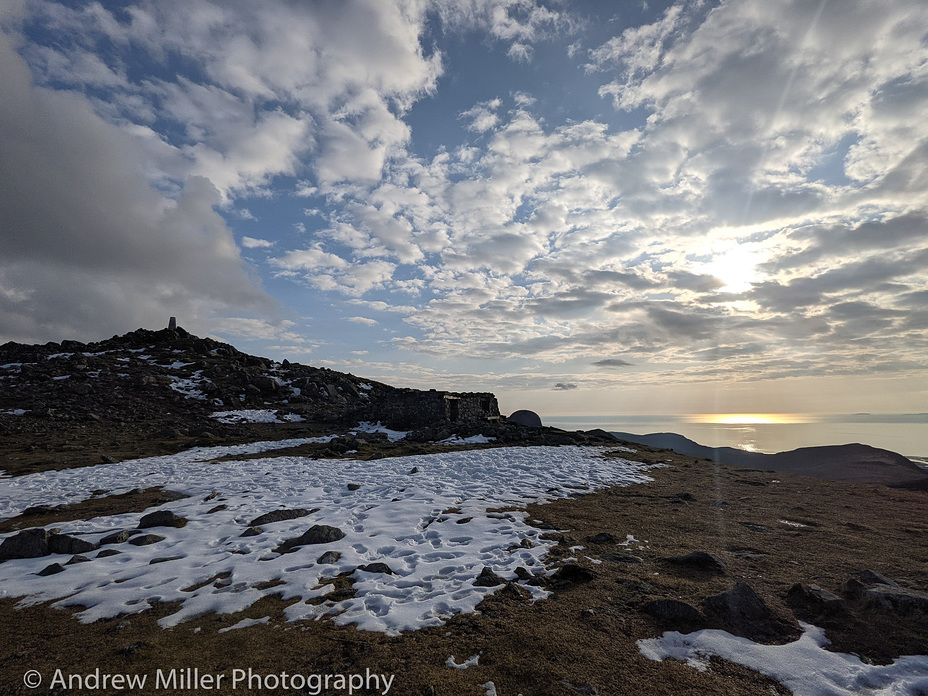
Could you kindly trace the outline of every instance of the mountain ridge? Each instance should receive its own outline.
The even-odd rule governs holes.
[[[676,433],[654,433],[643,435],[621,432],[612,432],[615,437],[630,442],[669,449],[681,454],[741,467],[795,474],[830,480],[903,486],[928,482],[928,472],[904,456],[891,451],[857,443],[799,448],[773,454],[750,452],[730,447],[713,447],[705,446]]]

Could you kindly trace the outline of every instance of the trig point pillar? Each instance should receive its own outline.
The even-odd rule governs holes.
[[[170,316],[169,322],[168,329],[174,331],[172,330],[176,330],[177,326],[176,321],[176,317],[172,316],[171,318]]]

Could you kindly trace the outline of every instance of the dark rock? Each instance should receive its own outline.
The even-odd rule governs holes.
[[[360,489],[361,488],[360,484],[353,483],[349,483],[346,488],[350,491],[355,491]]]
[[[706,617],[696,608],[685,602],[673,599],[660,599],[648,602],[642,607],[642,611],[656,618],[664,624],[670,624],[675,628],[692,629],[706,627]]]
[[[334,551],[327,551],[319,557],[316,562],[319,564],[334,564],[339,560],[341,556],[340,552]]]
[[[358,569],[366,572],[384,574],[394,575],[396,574],[387,564],[380,562],[376,562],[370,564],[359,566]]]
[[[24,530],[4,540],[0,547],[0,561],[17,558],[32,558],[41,557],[49,554],[49,540],[54,531],[38,528]]]
[[[846,607],[845,600],[815,584],[805,585],[801,583],[796,583],[791,587],[786,596],[787,601],[791,606],[819,613],[823,612],[834,613],[843,611]]]
[[[669,497],[669,500],[673,503],[678,503],[691,502],[695,501],[695,496],[688,492],[681,492]]]
[[[124,655],[130,655],[147,646],[145,642],[141,641],[137,641],[129,645],[124,646],[118,650],[118,653]]]
[[[589,536],[585,539],[588,543],[599,544],[614,544],[617,540],[612,534],[601,532],[594,535]]]
[[[840,593],[849,601],[854,602],[858,602],[862,600],[867,589],[867,586],[857,580],[852,578],[845,582],[839,589]]]
[[[26,508],[21,514],[23,517],[54,514],[62,511],[66,508],[61,505],[39,505]]]
[[[485,587],[493,587],[505,584],[506,580],[499,576],[487,566],[484,566],[481,572],[474,581],[474,586]]]
[[[507,597],[516,600],[523,601],[531,598],[531,594],[526,590],[513,582],[507,582],[505,586],[498,594],[503,597]]]
[[[185,557],[181,555],[174,555],[176,556],[162,557],[158,557],[154,558],[149,561],[149,565],[153,565],[171,561],[179,560]]]
[[[135,536],[128,540],[128,543],[137,546],[142,546],[154,544],[164,540],[165,537],[154,534],[143,534]]]
[[[206,514],[213,514],[218,512],[224,510],[228,509],[228,505],[224,504],[220,504],[208,510]]]
[[[597,689],[591,685],[587,684],[575,685],[568,681],[562,679],[561,684],[581,696],[599,696]]]
[[[43,577],[52,575],[57,574],[64,571],[66,569],[58,563],[54,563],[47,566],[37,573],[36,574]]]
[[[747,583],[739,582],[730,590],[705,599],[702,603],[704,609],[709,616],[719,622],[730,633],[758,641],[791,637],[798,634],[797,626],[775,616],[761,597]]]
[[[864,570],[859,575],[859,580],[866,585],[885,585],[893,587],[898,587],[899,585],[895,582],[887,578],[878,572],[871,570]]]
[[[188,524],[186,519],[169,510],[160,510],[148,514],[142,517],[138,525],[137,529],[144,529],[158,527],[171,527],[180,528]]]
[[[923,616],[928,616],[928,592],[919,591],[890,585],[879,584],[865,590],[864,597],[867,607],[885,613],[891,613],[904,618],[910,617],[914,615]]]
[[[77,554],[86,553],[97,549],[98,545],[82,539],[62,534],[52,534],[48,540],[48,547],[51,553],[62,554]]]
[[[419,469],[418,467],[414,467],[410,470],[411,471],[408,473],[413,474],[419,473]]]
[[[525,426],[535,428],[541,428],[543,424],[541,419],[536,412],[528,410],[517,410],[508,417],[508,420],[514,423]]]
[[[263,534],[263,530],[261,528],[253,526],[249,526],[241,535],[241,537],[250,537],[257,536]]]
[[[109,535],[103,538],[99,543],[101,545],[105,545],[123,543],[133,536],[136,532],[128,530],[124,530]]]
[[[71,565],[88,562],[92,559],[82,555],[75,555],[64,565]]]
[[[299,537],[288,539],[274,550],[279,553],[288,553],[303,545],[320,544],[329,543],[340,540],[345,537],[345,533],[340,529],[327,525],[314,525]]]
[[[644,562],[642,558],[631,554],[620,552],[611,552],[602,554],[602,560],[617,563],[631,563],[635,564]]]
[[[313,509],[282,509],[266,513],[259,516],[250,522],[249,527],[260,527],[264,525],[304,517],[320,510],[318,507]]]
[[[103,558],[116,555],[119,555],[123,552],[113,549],[104,549],[97,554],[95,558]]]
[[[680,567],[706,572],[717,573],[726,573],[726,568],[725,563],[715,556],[705,551],[700,550],[681,556],[667,557],[661,560]]]
[[[576,584],[592,581],[596,576],[593,571],[573,563],[566,563],[558,568],[555,572],[549,579],[551,585],[556,589],[564,589]]]

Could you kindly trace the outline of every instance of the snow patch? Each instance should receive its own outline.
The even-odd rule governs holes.
[[[779,682],[797,696],[853,696],[865,693],[874,696],[916,696],[928,692],[928,656],[903,656],[886,666],[866,664],[857,656],[831,652],[823,648],[829,643],[822,629],[800,621],[804,633],[798,640],[784,645],[764,645],[718,630],[704,630],[684,635],[677,632],[667,632],[661,638],[639,640],[637,644],[642,655],[650,660],[661,661],[668,658],[681,660],[697,669],[707,670],[709,657],[714,655],[761,673]]]
[[[275,410],[267,409],[241,409],[243,410],[221,411],[213,412],[210,416],[224,423],[230,424],[237,423],[281,423],[282,421],[278,419]]]

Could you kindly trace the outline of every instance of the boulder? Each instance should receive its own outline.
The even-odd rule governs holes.
[[[582,566],[572,563],[566,563],[557,569],[553,575],[549,579],[550,585],[556,589],[565,589],[576,584],[592,581],[596,576],[593,571]]]
[[[846,607],[846,601],[840,597],[826,590],[815,584],[806,585],[801,583],[796,583],[791,587],[786,596],[787,602],[792,606],[819,613],[825,612],[832,613],[843,611]]]
[[[776,616],[762,599],[747,583],[738,582],[732,589],[703,600],[702,605],[710,619],[715,619],[726,630],[735,635],[745,637],[755,641],[779,640],[799,634],[798,627]]]
[[[313,509],[281,509],[263,514],[257,517],[249,523],[249,527],[260,527],[264,525],[304,517],[320,510],[318,507]]]
[[[36,573],[36,575],[44,577],[60,573],[66,569],[63,566],[57,563],[54,563],[47,566],[40,571]]]
[[[310,545],[330,543],[337,541],[345,537],[345,533],[340,529],[327,525],[314,525],[299,537],[286,540],[274,550],[279,553],[289,553],[304,545]]]
[[[673,565],[685,568],[706,572],[722,574],[726,572],[726,567],[724,562],[715,556],[705,551],[698,550],[681,556],[666,557],[662,560]]]
[[[594,535],[589,536],[585,539],[588,543],[597,544],[613,544],[617,541],[615,536],[609,533],[601,532]]]
[[[125,530],[116,532],[106,536],[98,543],[101,545],[105,545],[123,543],[133,536],[136,532]]]
[[[859,575],[859,580],[866,585],[885,585],[893,587],[898,587],[899,585],[894,581],[887,578],[878,572],[871,570],[864,570]]]
[[[134,536],[127,542],[136,546],[144,546],[154,544],[164,540],[165,537],[154,534],[143,534]]]
[[[61,534],[52,534],[48,540],[48,547],[51,553],[72,555],[86,553],[97,549],[98,545],[77,537]]]
[[[864,599],[868,608],[887,613],[891,613],[906,618],[916,615],[928,616],[928,592],[881,584],[866,589],[864,593]]]
[[[506,584],[506,580],[499,576],[494,572],[488,566],[484,566],[481,572],[474,581],[474,586],[483,587],[494,587]]]
[[[39,528],[33,528],[24,530],[4,540],[0,547],[0,561],[18,558],[34,558],[50,554],[49,539],[55,532]]]
[[[142,517],[138,525],[137,529],[144,529],[156,527],[171,527],[180,528],[188,524],[186,519],[169,510],[160,510],[148,514]]]
[[[397,574],[388,565],[382,562],[377,562],[359,566],[358,569],[365,572],[394,575]]]
[[[685,602],[673,599],[660,599],[648,602],[642,607],[642,611],[656,618],[664,624],[669,624],[675,629],[691,630],[706,627],[706,617],[696,608]]]
[[[341,555],[338,551],[327,551],[319,557],[316,562],[319,564],[334,564],[340,559]]]

